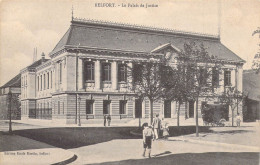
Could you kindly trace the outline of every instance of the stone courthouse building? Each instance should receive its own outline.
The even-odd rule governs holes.
[[[221,92],[226,86],[235,86],[242,92],[242,68],[244,61],[226,47],[220,41],[220,37],[216,36],[163,29],[124,24],[96,21],[74,18],[68,30],[49,54],[50,59],[45,59],[44,53],[40,60],[21,70],[21,95],[22,117],[27,118],[52,119],[66,123],[74,123],[80,118],[82,123],[92,120],[103,118],[105,114],[110,114],[112,119],[119,119],[124,120],[138,118],[149,118],[149,100],[140,101],[130,87],[134,85],[135,75],[130,68],[137,69],[138,61],[146,61],[151,58],[155,60],[159,59],[167,53],[177,54],[182,49],[185,42],[195,41],[197,43],[202,43],[207,47],[210,54],[214,55],[225,62],[224,70],[223,74],[219,75],[217,92]],[[165,118],[175,118],[177,106],[174,101],[166,100],[162,100],[154,103],[154,113],[159,113]],[[194,118],[194,102],[191,101],[182,107],[180,115],[184,116],[184,107],[188,108],[188,118]],[[199,105],[204,100],[201,97]],[[214,100],[211,104],[215,104]]]

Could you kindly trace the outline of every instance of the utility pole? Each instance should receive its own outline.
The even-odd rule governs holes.
[[[80,106],[81,98],[82,97],[78,96],[79,107],[78,116],[79,114],[78,118],[79,122],[78,120],[78,126],[81,126],[81,123],[80,116],[81,118],[80,113]]]
[[[11,119],[12,115],[12,109],[11,111],[12,106],[11,108],[12,96],[11,89],[9,88],[8,98],[9,100],[9,133],[12,133],[12,123]]]

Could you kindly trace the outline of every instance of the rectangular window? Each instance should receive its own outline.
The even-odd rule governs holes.
[[[207,70],[204,68],[200,68],[199,72],[200,70],[199,74],[200,72],[199,77],[199,81],[201,86],[206,86],[207,84]]]
[[[110,114],[110,102],[112,101],[108,100],[104,100],[103,103],[103,114]]]
[[[46,88],[46,78],[44,73],[44,82],[43,80],[44,86],[44,91]]]
[[[59,66],[59,81],[61,85],[62,82],[62,63],[60,61]]]
[[[219,69],[218,71],[215,67],[213,68],[212,69],[212,86],[216,87],[219,86]]]
[[[102,74],[103,81],[111,81],[111,64],[109,63],[103,63]]]
[[[64,113],[64,102],[62,102],[62,107],[63,105],[62,111],[63,109],[63,115]]]
[[[86,62],[85,65],[85,70],[84,68],[85,72],[85,80],[90,81],[94,81],[94,63],[92,62]]]
[[[41,91],[42,89],[42,74],[41,76]]]
[[[140,64],[134,64],[133,71],[133,82],[136,83],[140,81],[141,81],[142,77],[142,65]]]
[[[120,105],[119,109],[119,113],[122,114],[126,114],[126,105],[127,101],[125,100],[120,100],[119,103],[120,104],[119,107]]]
[[[58,101],[58,114],[60,114],[60,101]]]
[[[93,114],[93,102],[95,101],[91,100],[86,100],[86,114]]]
[[[40,88],[39,83],[39,76],[37,76],[37,80],[38,84],[37,82],[38,86],[38,92],[40,90],[39,86]]]
[[[45,114],[45,103],[43,103],[43,114]]]
[[[49,102],[47,102],[47,112],[45,113],[49,114]]]
[[[121,82],[126,82],[127,80],[127,68],[125,64],[119,64],[118,67],[118,81]]]
[[[224,74],[224,86],[231,86],[231,71],[225,71]]]
[[[50,85],[52,89],[52,70],[51,72],[51,82]]]
[[[49,71],[47,74],[47,89],[49,89]]]

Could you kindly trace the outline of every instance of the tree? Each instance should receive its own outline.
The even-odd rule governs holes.
[[[13,94],[11,91],[11,89],[8,90],[10,90],[8,94],[7,100],[8,104],[8,109],[9,125],[9,133],[12,133],[12,120],[13,118],[17,118],[18,115],[20,115],[20,104],[21,106],[19,98],[17,94]]]
[[[252,68],[257,74],[260,72],[260,52],[258,52],[255,56],[253,61]],[[260,27],[258,27],[257,30],[255,30],[252,34],[253,37],[255,34],[259,34],[259,39],[260,37]],[[259,45],[260,47],[260,44]]]
[[[168,75],[166,79],[163,82],[165,86],[166,90],[166,95],[165,97],[170,100],[174,100],[178,103],[177,116],[177,126],[181,125],[180,124],[180,109],[181,105],[189,100],[190,93],[191,89],[191,83],[189,83],[190,79],[188,77],[189,74],[187,66],[184,60],[181,60],[181,58],[176,57],[177,61],[174,65],[166,67],[169,68],[163,73]]]
[[[212,82],[213,74],[219,75],[220,67],[221,69],[222,63],[214,56],[209,54],[202,42],[198,47],[195,42],[190,42],[192,43],[186,43],[184,44],[184,48],[179,54],[179,60],[182,61],[182,65],[184,66],[185,70],[185,75],[186,79],[184,83],[188,90],[189,91],[186,99],[191,99],[196,101],[196,136],[199,137],[198,118],[198,109],[199,97],[203,96],[204,97],[212,97],[215,95],[214,92],[215,85]],[[215,81],[219,81],[219,78],[218,80]]]
[[[260,52],[258,52],[255,56],[253,61],[252,68],[255,72],[257,75],[260,71]]]
[[[153,118],[153,103],[163,97],[165,92],[165,88],[162,82],[164,74],[163,75],[165,66],[159,61],[149,60],[146,62],[142,62],[138,64],[137,64],[133,67],[133,71],[134,77],[133,75],[134,82],[133,89],[137,96],[141,99],[148,98],[150,103],[150,124],[152,124]]]
[[[234,110],[239,107],[238,106],[244,99],[246,97],[245,94],[240,91],[239,91],[234,87],[228,87],[230,88],[226,88],[220,97],[220,99],[219,99],[221,104],[225,104],[229,106],[230,106],[232,113],[232,126],[234,126]]]

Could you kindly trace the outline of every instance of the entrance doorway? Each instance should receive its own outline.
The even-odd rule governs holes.
[[[135,100],[135,118],[141,118],[142,116],[142,101],[140,99],[136,99],[138,100]]]
[[[194,118],[194,101],[189,101],[189,118]]]
[[[164,100],[164,118],[171,118],[171,101],[170,100],[166,100],[165,102]]]
[[[104,100],[103,103],[103,114],[110,114],[110,105],[111,101],[109,100]]]

